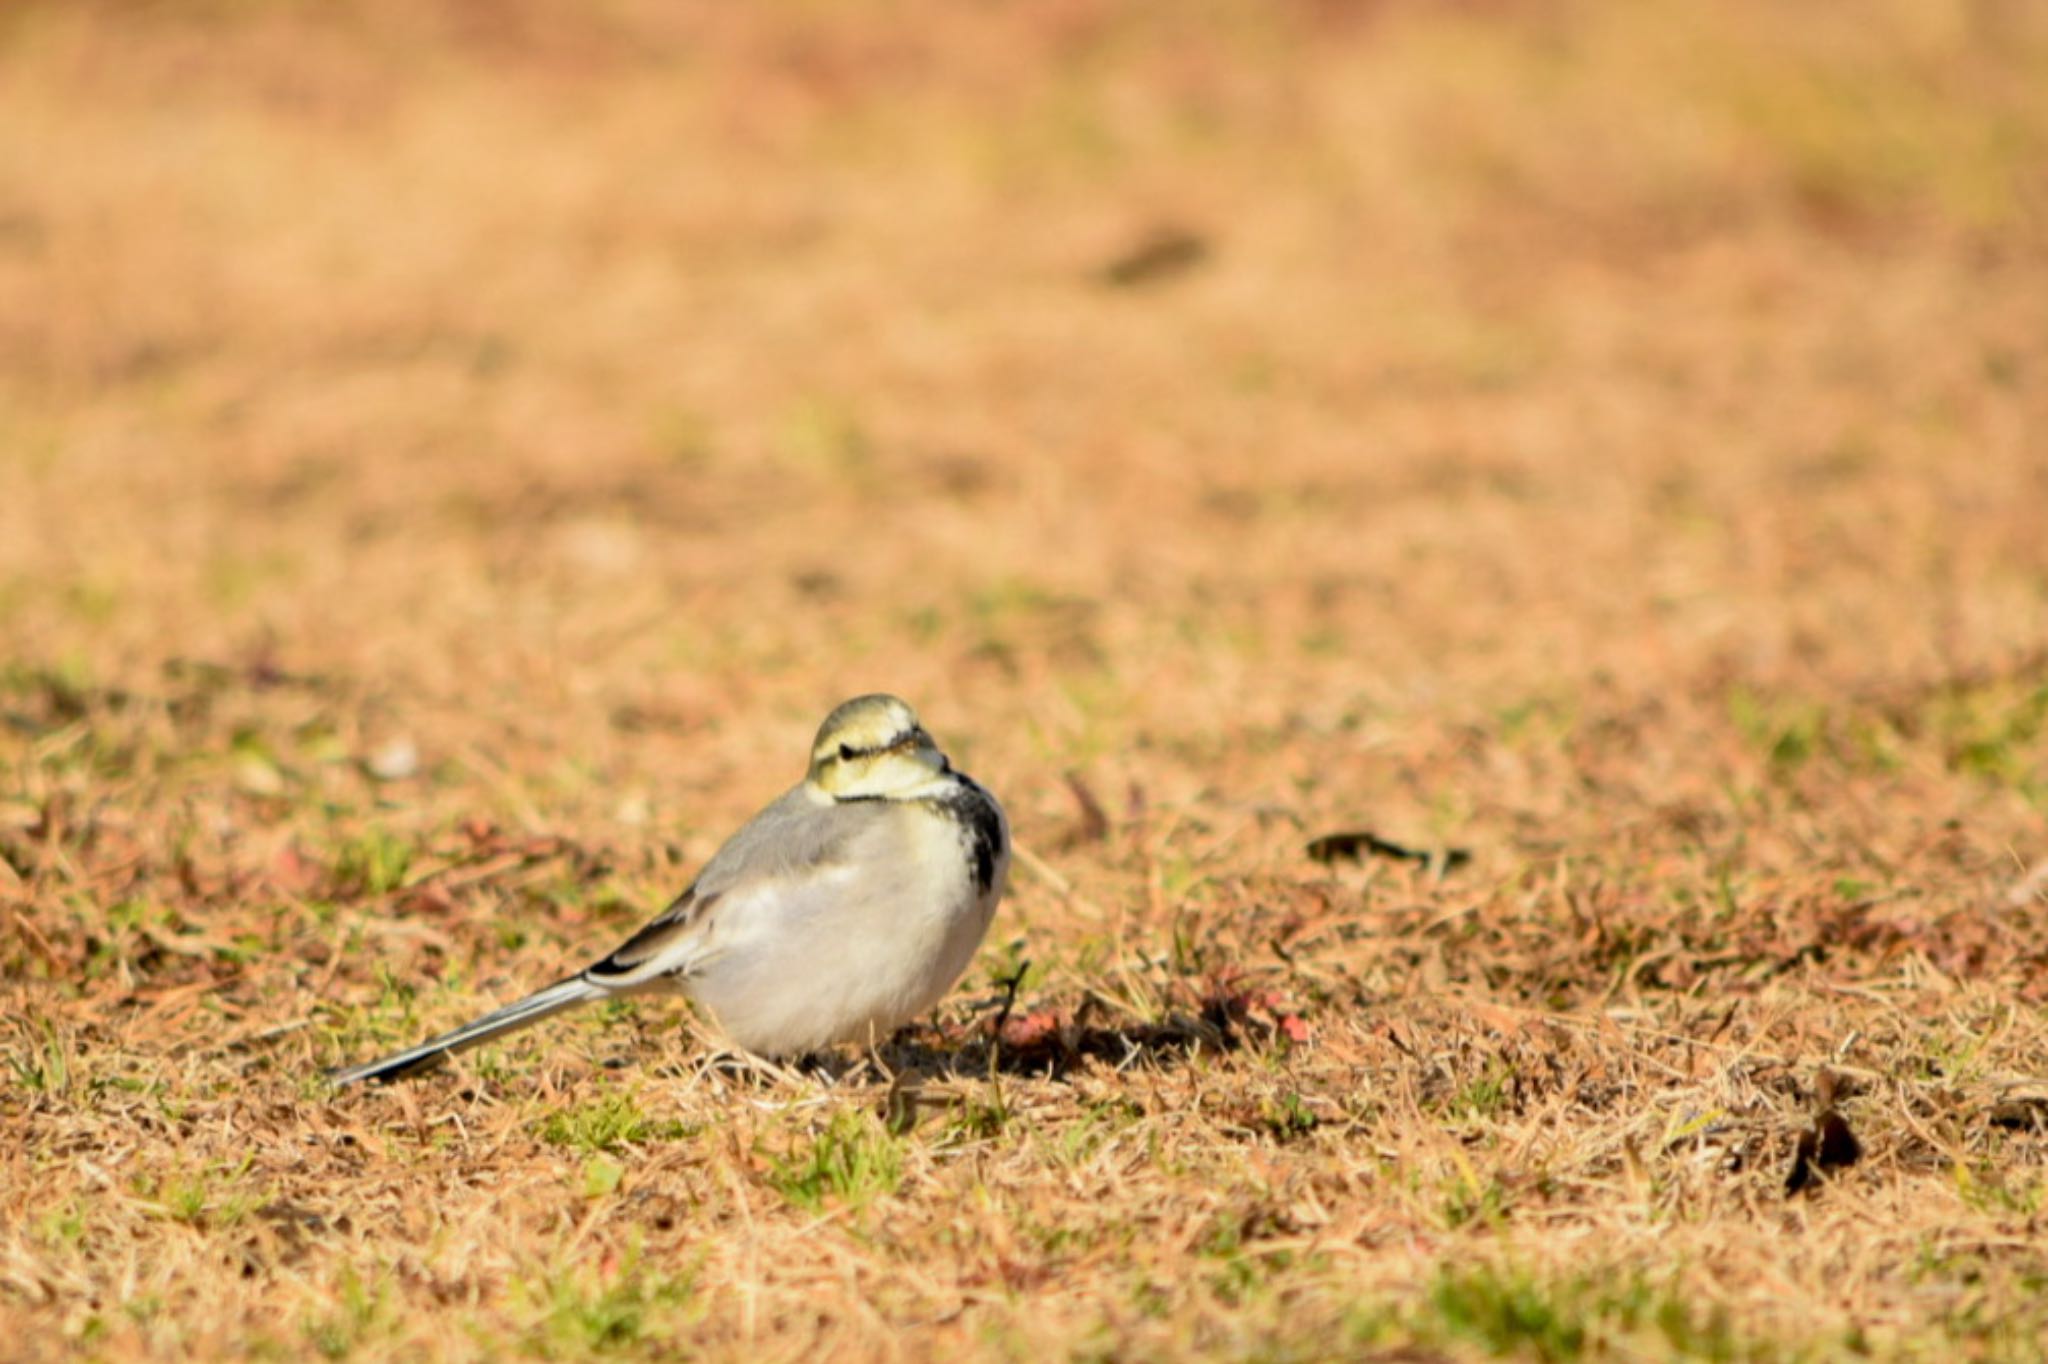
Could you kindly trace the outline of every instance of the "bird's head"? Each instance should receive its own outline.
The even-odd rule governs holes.
[[[949,761],[920,723],[912,707],[895,696],[877,693],[856,697],[841,704],[826,717],[815,739],[807,780],[812,787],[837,801],[906,798],[951,770]]]

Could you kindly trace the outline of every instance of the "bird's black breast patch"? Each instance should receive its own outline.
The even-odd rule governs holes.
[[[988,894],[994,886],[997,866],[1006,851],[1001,816],[993,799],[984,788],[962,775],[958,792],[946,797],[944,803],[958,821],[964,846],[973,860],[977,888],[982,895]]]

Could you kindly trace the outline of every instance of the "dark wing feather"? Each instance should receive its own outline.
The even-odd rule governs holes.
[[[650,961],[693,932],[719,899],[718,894],[700,895],[696,885],[691,885],[665,910],[641,928],[606,957],[587,968],[582,974],[585,979],[598,984],[617,984],[636,974]]]
[[[665,911],[581,975],[587,982],[616,989],[647,987],[661,976],[690,973],[718,949],[709,941],[715,928],[708,918],[730,892],[743,907],[764,881],[780,878],[804,879],[848,859],[857,840],[871,832],[884,816],[882,804],[821,807],[799,785],[771,804],[724,844],[689,887]],[[703,938],[701,949],[657,972],[649,967],[686,939]],[[833,809],[832,818],[822,818],[825,809]]]

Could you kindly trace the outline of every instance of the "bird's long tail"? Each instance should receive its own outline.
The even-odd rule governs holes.
[[[608,997],[616,992],[587,981],[579,974],[562,980],[464,1026],[432,1038],[412,1048],[366,1064],[329,1072],[328,1079],[337,1087],[368,1080],[383,1083],[413,1076],[439,1064],[444,1058],[587,1002]]]

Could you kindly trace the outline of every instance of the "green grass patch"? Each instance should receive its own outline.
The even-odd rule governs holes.
[[[793,1205],[815,1213],[830,1204],[860,1206],[896,1191],[903,1181],[904,1147],[883,1123],[867,1113],[841,1109],[806,1144],[787,1155],[773,1158],[766,1182]]]
[[[695,1135],[697,1128],[679,1120],[654,1118],[642,1110],[635,1096],[629,1092],[612,1091],[594,1101],[552,1112],[539,1123],[538,1134],[547,1143],[589,1155],[616,1152],[625,1147],[652,1141],[680,1140]]]

